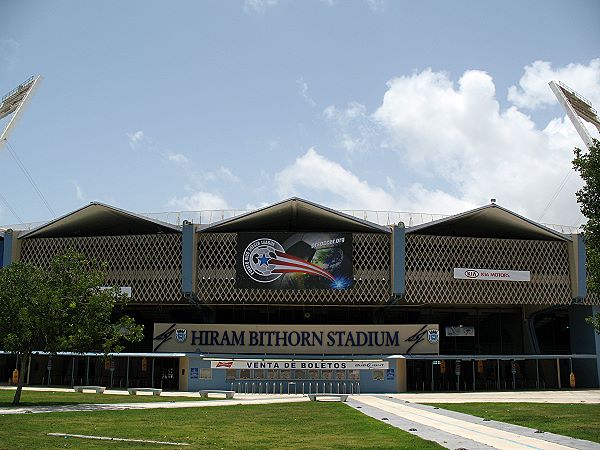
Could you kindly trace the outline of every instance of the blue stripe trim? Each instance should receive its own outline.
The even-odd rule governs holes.
[[[182,292],[191,294],[193,291],[193,258],[194,250],[193,246],[194,238],[194,225],[191,223],[184,223],[182,230]]]
[[[392,291],[393,295],[400,296],[405,295],[405,279],[406,275],[405,264],[405,251],[406,243],[405,228],[402,226],[393,226],[393,270]]]
[[[3,256],[2,267],[5,267],[11,264],[12,260],[13,235],[12,230],[11,230],[7,230],[4,234]]]
[[[577,290],[575,298],[585,298],[587,294],[587,287],[586,280],[587,276],[586,267],[586,252],[585,237],[581,234],[577,236],[577,257],[578,261],[577,268],[578,266],[577,275]]]

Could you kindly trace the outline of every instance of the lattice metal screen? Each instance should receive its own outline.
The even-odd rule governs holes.
[[[465,303],[488,304],[536,304],[563,305],[571,303],[571,295],[569,273],[567,243],[552,241],[518,240],[419,235],[408,234],[406,253],[406,294],[405,301],[411,303]],[[531,282],[521,282],[460,280],[453,278],[453,268],[470,268],[508,270],[523,270],[531,272]]]
[[[108,263],[107,285],[132,286],[132,303],[187,303],[181,296],[181,234],[153,234],[145,235],[110,236],[66,238],[32,238],[23,240],[21,256],[22,261],[46,267],[54,255],[72,249],[98,261]]]
[[[600,305],[600,295],[597,294],[599,293],[594,293],[588,292],[587,296],[583,299],[583,304],[588,305]]]
[[[267,289],[235,289],[235,271],[236,244],[237,238],[236,233],[200,233],[198,239],[198,266],[197,270],[198,280],[198,296],[201,302],[210,303],[264,304],[268,303],[321,304],[376,304],[386,302],[391,296],[390,267],[390,235],[382,234],[357,233],[353,234],[353,269],[355,281],[352,289],[342,290],[332,290],[310,289],[303,290]]]

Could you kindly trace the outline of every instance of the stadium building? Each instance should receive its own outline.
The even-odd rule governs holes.
[[[538,389],[600,386],[600,340],[584,319],[598,310],[599,299],[585,293],[585,246],[580,235],[561,233],[518,215],[493,203],[464,213],[417,225],[382,225],[294,197],[267,207],[208,224],[199,219],[176,225],[95,202],[31,230],[0,230],[0,266],[19,260],[45,266],[55,254],[71,249],[108,264],[108,285],[121,287],[131,298],[124,312],[145,325],[145,339],[106,360],[92,349],[86,354],[35,355],[27,379],[29,384],[153,387],[184,390],[233,389],[240,392],[399,392],[408,391]],[[0,382],[8,382],[15,367],[15,356],[0,353]]]

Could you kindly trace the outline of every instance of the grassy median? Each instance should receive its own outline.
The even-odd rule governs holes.
[[[531,428],[600,443],[600,404],[580,404],[520,403],[465,403],[463,404],[439,404],[431,405],[446,409],[498,421],[506,422]]]
[[[190,448],[217,449],[263,449],[267,448],[290,449],[344,449],[348,448],[377,449],[441,449],[437,444],[424,440],[367,416],[341,403],[304,402],[300,403],[253,405],[237,405],[217,407],[139,410],[0,415],[0,448],[14,449],[77,448],[174,448],[178,447],[148,444],[93,441],[79,438],[62,438],[46,436],[52,432],[191,443]]]

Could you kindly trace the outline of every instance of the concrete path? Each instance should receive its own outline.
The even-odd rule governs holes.
[[[430,406],[415,404],[390,396],[362,395],[352,397],[349,402],[350,406],[370,416],[423,438],[437,442],[447,448],[488,449],[492,448],[507,449],[546,449],[550,450],[569,449],[600,449],[600,445],[590,442],[547,433],[536,433],[536,430],[498,422],[488,421],[484,422],[481,418],[434,408]]]
[[[309,401],[308,397],[297,395],[245,395],[241,394],[233,399],[225,400],[218,400],[202,401],[198,400],[182,401],[147,402],[103,404],[82,404],[51,406],[39,406],[0,408],[0,415],[13,414],[48,413],[62,412],[112,410],[137,410],[166,408],[166,409],[223,406],[279,403],[302,402]],[[197,399],[198,394],[194,395]]]
[[[600,403],[600,390],[558,390],[556,391],[511,391],[489,392],[448,392],[438,393],[432,392],[414,393],[386,394],[392,397],[410,401],[412,403],[460,403],[483,402],[497,402],[518,403],[522,402],[537,403]]]

